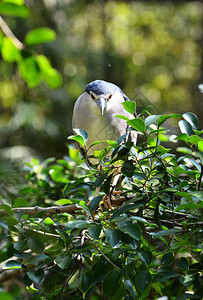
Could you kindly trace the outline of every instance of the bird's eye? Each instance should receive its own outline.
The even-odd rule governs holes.
[[[110,94],[107,100],[109,101],[112,97],[112,94]]]
[[[95,99],[95,96],[91,93],[90,95],[93,100]]]

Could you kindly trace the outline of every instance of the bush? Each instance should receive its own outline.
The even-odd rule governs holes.
[[[17,275],[26,286],[25,298],[31,294],[32,299],[154,299],[165,296],[161,299],[201,299],[202,291],[202,223],[203,193],[202,186],[203,164],[203,140],[200,136],[203,132],[198,130],[198,118],[192,113],[164,115],[150,115],[148,106],[136,119],[127,121],[131,130],[136,130],[144,138],[136,145],[129,143],[122,144],[123,137],[116,141],[109,141],[109,148],[97,154],[102,168],[87,169],[82,163],[78,150],[70,146],[68,156],[58,160],[51,158],[40,163],[35,159],[26,164],[25,171],[27,183],[16,187],[17,196],[14,200],[8,196],[2,200],[0,215],[2,245],[1,249],[2,269],[0,276],[0,283]],[[169,136],[167,129],[163,127],[163,123],[170,118],[182,118],[179,122],[181,133],[177,136]],[[123,179],[122,183],[115,194],[111,184],[114,173],[119,167]],[[105,208],[102,201],[104,194],[111,195],[112,209]],[[163,146],[166,141],[174,149],[175,142],[186,144],[173,150]],[[17,288],[9,294],[17,299],[22,291]],[[73,138],[84,144],[83,130],[80,135]],[[93,196],[96,187],[100,187],[99,196]],[[6,295],[6,291],[2,291],[0,294]],[[105,156],[108,151],[110,158]]]

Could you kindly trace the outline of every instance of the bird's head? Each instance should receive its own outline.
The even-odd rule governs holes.
[[[90,105],[92,105],[93,109],[95,109],[102,115],[104,115],[112,106],[116,104],[116,100],[118,104],[118,101],[119,97],[123,99],[123,94],[119,87],[114,84],[101,80],[95,80],[87,85],[85,91],[87,93],[87,97],[89,97]]]

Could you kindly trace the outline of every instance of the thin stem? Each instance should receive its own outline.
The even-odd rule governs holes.
[[[198,191],[200,191],[201,187],[201,182],[203,174],[203,165],[201,165],[201,171],[199,180],[198,185]]]
[[[8,26],[7,24],[1,16],[0,17],[0,27],[5,35],[10,39],[11,39],[15,46],[20,50],[22,50],[24,47],[23,43],[21,43],[17,37],[16,37]]]

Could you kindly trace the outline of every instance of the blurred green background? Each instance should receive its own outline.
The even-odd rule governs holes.
[[[156,113],[182,113],[188,111],[194,112],[200,120],[200,127],[203,128],[203,98],[197,87],[203,80],[202,48],[203,34],[203,3],[199,1],[111,1],[37,0],[25,1],[30,10],[30,17],[26,19],[7,17],[3,18],[19,40],[23,41],[27,32],[38,27],[47,27],[53,29],[58,37],[55,41],[34,46],[32,50],[39,54],[43,54],[50,58],[52,64],[62,75],[62,85],[54,91],[44,83],[31,88],[27,84],[20,76],[16,65],[5,62],[0,56],[0,154],[14,156],[36,155],[42,157],[55,156],[60,157],[67,153],[66,143],[67,136],[71,134],[71,121],[73,104],[89,82],[96,79],[102,79],[118,84],[130,98],[138,102],[138,113],[141,106],[145,107],[150,103],[154,106]]]

